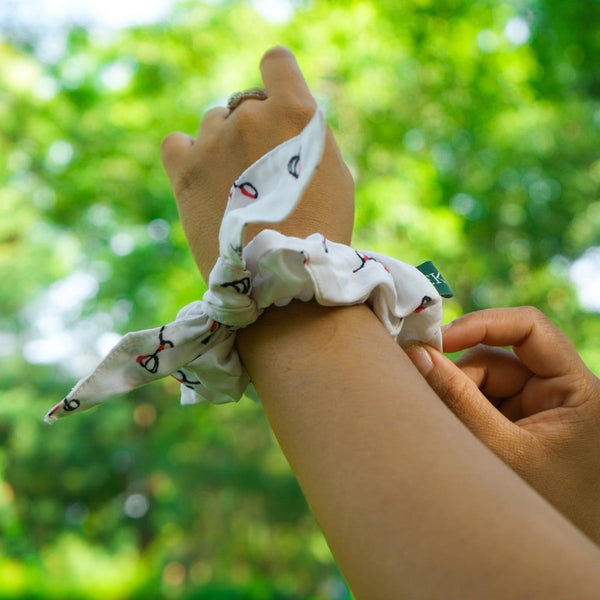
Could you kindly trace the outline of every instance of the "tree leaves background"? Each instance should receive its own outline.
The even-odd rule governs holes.
[[[172,129],[195,133],[204,111],[224,104],[230,92],[260,84],[257,64],[266,48],[279,42],[291,47],[328,118],[356,181],[357,212],[354,244],[388,253],[414,264],[433,258],[457,294],[446,305],[445,320],[487,306],[535,304],[569,334],[593,370],[600,371],[598,315],[583,309],[569,275],[573,262],[600,244],[600,87],[599,2],[504,1],[298,1],[288,22],[272,23],[245,1],[180,2],[167,21],[103,35],[77,25],[64,33],[64,52],[48,57],[38,34],[4,23],[0,40],[0,497],[0,598],[345,598],[349,596],[320,533],[257,405],[245,400],[236,406],[180,408],[176,382],[160,382],[49,428],[40,422],[43,415],[95,361],[118,334],[171,321],[179,307],[201,296],[204,286],[188,253],[158,149],[162,138]]]

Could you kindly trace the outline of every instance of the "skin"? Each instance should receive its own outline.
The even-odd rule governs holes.
[[[259,393],[268,420],[324,532],[333,553],[356,598],[534,599],[596,598],[600,580],[598,548],[499,459],[448,410],[366,305],[337,308],[294,302],[286,307],[268,309],[255,324],[239,332],[236,345]],[[314,110],[314,101],[292,55],[283,47],[268,51],[260,64],[268,101],[244,101],[232,114],[222,108],[208,113],[197,138],[172,133],[163,144],[163,161],[172,183],[186,234],[201,271],[206,276],[216,256],[218,228],[229,186],[237,174],[261,153],[300,130]],[[296,212],[280,228],[299,237],[318,231],[337,241],[348,242],[352,222],[351,181],[331,137],[321,167]]]
[[[246,100],[232,112],[225,108],[215,108],[205,115],[196,138],[177,132],[169,134],[164,140],[161,149],[163,163],[172,185],[186,237],[199,268],[206,281],[218,255],[217,232],[224,212],[230,187],[239,174],[269,150],[300,132],[314,114],[316,104],[293,56],[285,48],[275,48],[265,55],[261,63],[261,73],[268,96],[267,100]],[[288,235],[303,237],[319,231],[332,241],[348,244],[351,238],[354,213],[354,187],[352,178],[332,135],[328,129],[323,157],[319,169],[307,187],[302,201],[291,216],[283,222],[270,227]],[[261,227],[247,227],[246,241],[251,240]]]
[[[553,323],[533,306],[479,311],[460,318],[445,328],[443,338],[445,351],[452,352],[468,349],[455,364],[434,348],[416,345],[406,349],[408,355],[441,399],[478,438],[594,541],[600,544],[600,381],[586,366],[571,343]],[[511,346],[512,350],[503,349],[499,346]]]

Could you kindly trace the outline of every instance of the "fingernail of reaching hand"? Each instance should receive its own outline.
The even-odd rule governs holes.
[[[431,357],[423,345],[414,343],[416,344],[410,344],[404,348],[405,351],[408,356],[420,373],[425,376],[433,369],[433,363]]]

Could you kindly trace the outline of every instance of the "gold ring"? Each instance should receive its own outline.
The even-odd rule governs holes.
[[[227,107],[231,112],[237,107],[244,101],[248,99],[264,100],[268,98],[266,91],[260,88],[252,88],[247,90],[237,92],[231,95],[227,102]]]

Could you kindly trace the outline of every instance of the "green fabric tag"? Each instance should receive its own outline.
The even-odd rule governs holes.
[[[440,295],[445,298],[449,298],[453,296],[453,293],[451,289],[440,272],[431,261],[427,261],[415,267],[425,275],[434,286]]]

